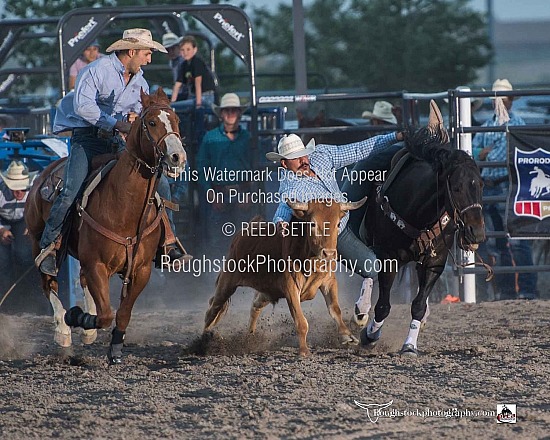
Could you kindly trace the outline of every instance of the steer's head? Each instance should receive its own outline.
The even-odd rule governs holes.
[[[347,211],[357,209],[365,203],[367,198],[366,197],[357,202],[337,202],[331,199],[320,201],[316,200],[307,202],[295,202],[287,201],[288,206],[292,208],[295,217],[301,220],[302,224],[300,228],[292,228],[290,233],[297,232],[303,232],[303,236],[307,237],[308,245],[311,253],[321,259],[325,259],[332,260],[337,258],[337,247],[338,227],[341,219],[343,218]]]

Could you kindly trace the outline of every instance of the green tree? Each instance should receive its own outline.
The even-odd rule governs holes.
[[[469,8],[466,0],[315,0],[305,11],[305,22],[307,67],[309,72],[317,72],[327,78],[331,87],[364,87],[371,91],[408,90],[418,92],[443,90],[470,83],[476,79],[477,70],[485,66],[491,59],[491,47],[486,31],[485,17]],[[255,10],[256,18],[256,54],[264,56],[276,56],[280,63],[280,72],[293,72],[292,25],[292,8],[280,5],[276,12]]]

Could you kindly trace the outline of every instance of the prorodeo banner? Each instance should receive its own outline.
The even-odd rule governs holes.
[[[525,128],[511,127],[508,134],[509,170],[512,184],[509,191],[507,209],[507,230],[511,237],[520,238],[550,238],[550,131],[533,131]]]

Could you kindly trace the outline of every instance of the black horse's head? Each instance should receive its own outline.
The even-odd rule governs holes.
[[[458,231],[458,246],[464,250],[476,251],[478,244],[486,240],[484,219],[482,211],[482,204],[483,182],[478,168],[473,160],[466,152],[455,150],[450,152],[448,160],[448,171],[445,176],[446,182],[446,205],[448,212],[452,212],[453,219]]]
[[[451,214],[458,232],[458,246],[464,250],[475,251],[480,243],[486,240],[484,219],[482,211],[482,195],[483,181],[475,161],[465,152],[454,149],[448,144],[442,145],[448,138],[426,127],[406,136],[406,147],[412,155],[431,164],[438,177],[440,184],[440,192],[445,201],[447,212]]]

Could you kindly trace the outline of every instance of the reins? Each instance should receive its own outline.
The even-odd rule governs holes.
[[[452,192],[450,186],[450,175],[448,175],[446,181],[446,189],[450,204],[453,211],[453,221],[456,227],[454,233],[455,237],[453,242],[457,243],[459,239],[459,232],[465,228],[465,223],[462,217],[464,213],[471,209],[483,209],[481,203],[473,203],[460,210],[457,205],[452,195]],[[491,266],[484,262],[482,258],[477,251],[470,251],[480,260],[479,262],[463,263],[458,263],[453,253],[450,249],[445,238],[445,234],[442,234],[443,243],[455,266],[458,267],[464,268],[468,266],[483,266],[487,272],[486,282],[490,281],[494,277],[494,272]],[[439,192],[439,179],[437,179],[438,183],[438,194]]]
[[[145,134],[149,143],[153,146],[155,162],[153,166],[149,165],[146,161],[138,157],[126,147],[126,150],[137,164],[138,173],[141,165],[145,166],[151,173],[151,177],[147,178],[147,190],[136,233],[134,237],[124,237],[115,233],[97,222],[86,212],[84,208],[80,207],[78,211],[83,220],[93,229],[105,237],[125,247],[126,255],[126,269],[125,273],[121,278],[123,279],[121,295],[125,297],[127,293],[128,286],[131,282],[131,276],[136,255],[141,241],[145,237],[152,233],[159,225],[162,219],[162,215],[164,208],[164,203],[160,201],[154,221],[146,227],[146,223],[155,200],[154,195],[157,189],[162,171],[162,160],[165,154],[159,147],[167,137],[173,134],[181,140],[181,136],[177,133],[172,131],[165,133],[159,140],[155,140],[151,135],[144,120],[144,116],[152,109],[172,109],[164,106],[155,106],[144,109],[140,116],[140,122],[142,130]]]

